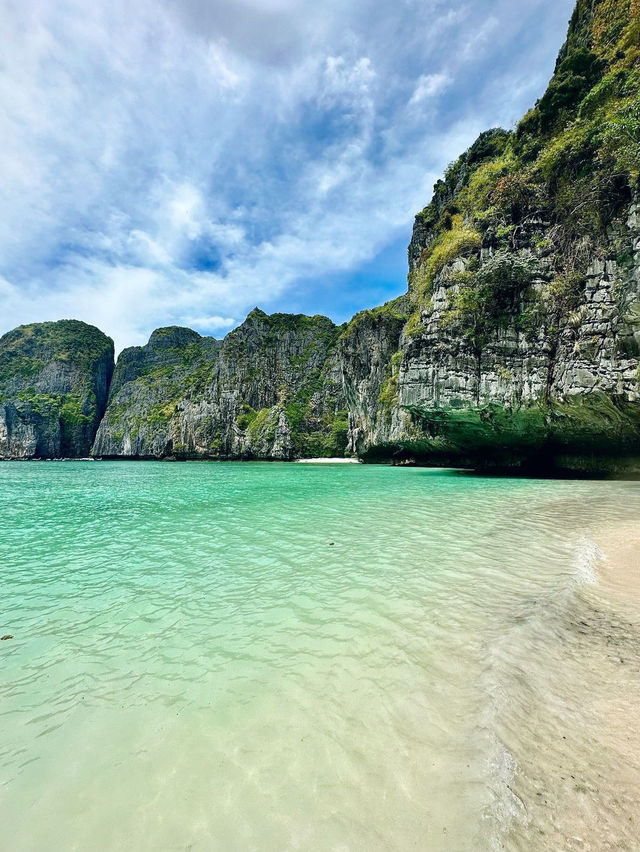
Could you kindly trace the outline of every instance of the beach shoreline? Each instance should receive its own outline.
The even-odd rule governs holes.
[[[302,464],[362,464],[361,460],[357,458],[350,458],[338,457],[334,458],[324,457],[319,457],[315,458],[305,458],[295,459],[295,463]]]
[[[500,840],[502,848],[540,852],[551,848],[595,852],[605,849],[637,849],[633,839],[640,836],[640,584],[640,524],[634,520],[615,520],[613,504],[610,522],[603,511],[599,519],[579,527],[567,512],[567,522],[577,536],[573,581],[552,601],[546,601],[541,619],[522,626],[517,642],[509,644],[509,657],[495,677],[508,701],[502,705],[496,719],[496,733],[514,767],[513,776],[506,783],[508,793],[502,807],[508,814]]]
[[[627,521],[603,528],[595,533],[593,538],[601,553],[596,566],[597,584],[599,593],[610,601],[614,608],[624,610],[625,615],[633,620],[640,620],[640,522]]]

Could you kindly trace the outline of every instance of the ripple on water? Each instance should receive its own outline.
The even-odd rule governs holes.
[[[638,706],[638,625],[623,619],[599,596],[589,530],[606,522],[637,518],[640,494],[632,484],[485,479],[435,471],[354,466],[118,463],[0,466],[0,575],[3,597],[0,631],[15,635],[0,647],[0,760],[3,781],[0,814],[6,848],[211,849],[519,850],[633,848],[638,832],[639,753],[629,721]]]

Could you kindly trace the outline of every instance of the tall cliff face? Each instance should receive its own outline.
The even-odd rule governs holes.
[[[403,331],[409,315],[410,303],[407,297],[401,297],[380,307],[358,313],[343,330],[340,338],[338,355],[342,380],[349,407],[348,451],[353,454],[384,458],[397,453],[392,436],[402,436],[404,441],[420,437],[422,431],[413,425],[410,415],[398,405],[398,391],[399,373],[402,360],[401,344]]]
[[[398,380],[398,406],[411,414],[412,422],[424,431],[418,440],[399,429],[393,436],[399,444],[421,456],[474,464],[525,465],[607,470],[640,456],[639,356],[640,352],[640,207],[632,202],[622,220],[610,224],[606,238],[607,250],[588,250],[583,269],[570,283],[575,290],[567,294],[567,276],[559,279],[554,258],[530,245],[511,249],[483,249],[449,263],[434,278],[428,303],[403,335]]]
[[[432,461],[600,469],[638,463],[640,448],[638,377],[640,294],[640,235],[638,171],[640,167],[640,8],[635,0],[579,0],[548,91],[511,134],[498,129],[483,134],[436,185],[431,203],[417,216],[409,252],[409,299],[412,310],[389,368],[395,373],[396,405],[386,424],[370,413],[364,454],[376,455],[384,448]],[[352,428],[351,443],[358,444],[361,421]]]
[[[255,308],[240,327],[231,332],[221,343],[184,329],[161,329],[153,334],[147,346],[126,350],[118,361],[106,415],[99,429],[93,453],[100,456],[204,458],[251,458],[284,459],[307,455],[342,455],[346,447],[347,413],[337,355],[339,330],[328,318],[280,314],[268,315]]]
[[[113,342],[95,327],[72,320],[21,326],[0,338],[0,459],[16,458],[88,456],[97,428],[104,412],[113,368]]]
[[[160,458],[173,455],[179,442],[173,426],[181,414],[185,400],[202,396],[210,384],[215,370],[220,344],[214,339],[204,338],[188,328],[168,327],[154,330],[147,346],[126,348],[118,358],[110,389],[107,410],[98,430],[93,449],[93,455]]]

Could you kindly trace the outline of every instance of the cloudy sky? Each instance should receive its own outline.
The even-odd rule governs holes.
[[[0,334],[20,323],[71,317],[94,323],[115,338],[117,348],[146,341],[152,328],[170,324],[188,325],[207,335],[222,336],[252,308],[326,314],[340,322],[405,290],[406,250],[414,214],[429,201],[432,185],[446,166],[486,127],[512,125],[544,90],[564,35],[574,0],[242,0],[4,0],[0,5]]]

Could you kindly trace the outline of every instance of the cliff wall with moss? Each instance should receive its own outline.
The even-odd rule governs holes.
[[[432,202],[416,217],[409,253],[409,316],[389,368],[396,397],[387,422],[356,423],[350,434],[350,447],[365,455],[393,454],[443,462],[597,470],[638,464],[640,453],[638,377],[640,298],[640,10],[635,0],[579,0],[549,88],[512,133],[499,129],[484,133],[435,186]]]
[[[113,369],[114,350],[112,340],[96,328],[78,321],[66,320],[21,326],[0,338],[0,459],[22,458],[81,457],[89,455],[98,425],[104,413]]]
[[[126,349],[118,359],[106,414],[99,428],[94,447],[94,455],[113,457],[245,458],[288,460],[299,456],[342,455],[346,447],[347,411],[336,354],[339,330],[327,317],[280,314],[268,315],[257,309],[221,342],[201,337],[189,329],[171,328],[156,330],[146,346]]]

